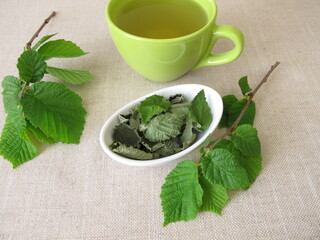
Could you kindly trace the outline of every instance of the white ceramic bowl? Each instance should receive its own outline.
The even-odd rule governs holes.
[[[215,130],[221,118],[223,110],[223,105],[221,97],[215,90],[206,86],[197,84],[185,84],[166,88],[153,92],[135,100],[129,103],[121,108],[112,115],[106,122],[103,126],[100,132],[100,143],[104,151],[113,159],[119,162],[127,165],[138,166],[157,166],[180,159],[185,155],[192,151],[205,141],[209,134]],[[205,131],[197,134],[197,138],[191,146],[184,150],[175,154],[169,156],[156,159],[152,160],[136,160],[125,157],[113,152],[109,147],[113,141],[112,137],[113,131],[115,126],[119,124],[118,116],[121,114],[128,114],[131,107],[137,105],[146,98],[150,96],[155,94],[163,96],[166,98],[176,94],[182,94],[185,96],[186,100],[191,101],[197,94],[197,93],[203,89],[207,100],[213,116],[213,120],[208,129]]]

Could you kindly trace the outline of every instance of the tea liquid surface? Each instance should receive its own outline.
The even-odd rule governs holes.
[[[205,12],[201,6],[192,0],[138,0],[125,5],[120,13],[115,17],[115,24],[124,31],[134,35],[146,38],[161,39],[175,38],[190,34],[202,28],[207,22],[207,17]]]

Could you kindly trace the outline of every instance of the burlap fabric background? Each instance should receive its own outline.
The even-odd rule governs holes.
[[[217,0],[219,11],[217,23],[235,25],[243,31],[246,39],[246,47],[241,57],[234,62],[226,65],[205,68],[193,71],[176,81],[169,83],[157,83],[146,80],[130,69],[122,59],[113,44],[105,22],[104,11],[106,1],[64,0],[47,1],[33,0],[0,0],[0,30],[1,34],[0,49],[0,79],[7,75],[17,75],[16,61],[23,47],[44,19],[55,9],[58,13],[41,34],[59,33],[58,37],[72,40],[91,53],[79,59],[61,60],[52,60],[51,65],[67,68],[86,69],[91,70],[96,80],[71,88],[81,95],[88,113],[87,121],[80,145],[57,144],[45,147],[37,158],[13,170],[10,163],[0,158],[0,239],[297,239],[320,239],[320,191],[319,142],[320,62],[320,1],[268,0]],[[200,213],[194,221],[174,223],[164,228],[159,196],[165,176],[173,169],[176,163],[154,168],[139,168],[122,165],[107,157],[99,145],[98,137],[100,129],[108,117],[121,106],[152,91],[177,84],[200,83],[214,88],[222,95],[233,93],[239,94],[237,82],[241,76],[248,75],[252,86],[257,83],[276,60],[282,61],[280,66],[256,96],[257,114],[255,124],[259,131],[263,156],[263,172],[248,191],[231,191],[231,200],[220,216],[209,213]],[[232,46],[228,41],[219,41],[215,51],[223,51]],[[1,98],[0,111],[0,123],[2,128],[5,118]],[[187,159],[197,159],[199,153],[193,152]]]

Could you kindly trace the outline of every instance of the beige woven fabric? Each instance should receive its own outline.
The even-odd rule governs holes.
[[[14,170],[8,161],[0,159],[0,239],[218,239],[320,239],[320,182],[319,151],[320,117],[319,113],[320,91],[320,1],[268,0],[217,0],[219,11],[217,23],[235,25],[243,31],[246,39],[246,47],[241,57],[234,62],[226,65],[205,68],[190,72],[179,80],[168,83],[157,83],[146,80],[127,66],[118,53],[112,42],[106,24],[104,14],[105,1],[66,0],[19,0],[1,0],[0,6],[1,58],[0,79],[7,75],[17,75],[16,60],[24,46],[44,19],[55,9],[59,13],[45,28],[41,34],[60,32],[58,37],[72,40],[91,53],[79,59],[61,60],[50,60],[51,65],[66,68],[90,69],[95,77],[93,81],[71,88],[81,95],[88,113],[84,132],[79,145],[56,144],[44,147],[38,157]],[[233,93],[239,94],[237,82],[242,75],[249,75],[251,85],[256,84],[276,60],[282,61],[280,66],[256,96],[257,113],[255,125],[259,130],[263,156],[263,172],[248,191],[230,191],[231,200],[220,216],[209,213],[200,213],[194,221],[171,224],[164,228],[159,196],[164,179],[176,163],[169,164],[162,167],[146,168],[129,167],[118,163],[106,156],[99,144],[98,137],[100,129],[108,117],[121,106],[152,91],[177,84],[200,83],[214,88],[222,95]],[[223,51],[232,46],[228,41],[220,40],[214,52]],[[5,118],[1,98],[0,111],[0,123],[2,128]],[[199,155],[194,152],[186,158],[196,160]]]

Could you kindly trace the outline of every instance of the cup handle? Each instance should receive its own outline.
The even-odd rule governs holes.
[[[238,58],[242,52],[244,47],[244,37],[241,31],[238,29],[232,26],[226,25],[217,25],[215,29],[214,28],[213,36],[211,40],[211,42],[203,57],[193,69],[197,69],[206,66],[226,64]],[[233,41],[234,45],[233,49],[223,53],[216,54],[214,55],[210,53],[216,42],[219,38],[228,38]]]

